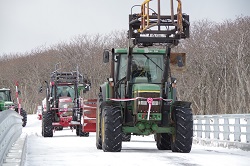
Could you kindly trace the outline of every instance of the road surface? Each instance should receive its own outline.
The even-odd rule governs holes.
[[[250,158],[250,152],[243,151],[238,149],[231,149],[208,147],[197,145],[193,145],[191,152],[186,154],[178,153],[174,153],[169,150],[161,151],[157,149],[156,144],[152,136],[140,137],[142,136],[132,136],[131,142],[123,142],[121,152],[104,152],[101,150],[97,150],[95,144],[95,133],[90,133],[90,137],[80,137],[76,136],[75,132],[67,128],[61,131],[56,131],[53,138],[45,138],[41,136],[41,121],[37,120],[35,115],[29,115],[27,126],[22,131],[27,134],[27,145],[25,166],[71,166],[83,165],[90,166],[94,165],[111,166],[129,166],[127,165],[140,166],[164,165],[173,166],[209,166],[214,165],[218,166],[222,165],[233,166],[237,165],[242,166],[249,166]]]

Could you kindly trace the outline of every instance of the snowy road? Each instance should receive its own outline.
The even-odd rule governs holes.
[[[95,142],[95,133],[90,133],[90,137],[77,137],[75,133],[68,129],[64,129],[63,131],[56,131],[53,138],[43,138],[41,135],[41,121],[37,120],[35,115],[28,115],[28,124],[22,131],[28,135],[27,142],[27,152],[25,166],[63,166],[65,165],[70,166],[85,165],[90,166],[94,165],[111,166],[129,166],[127,165],[136,166],[151,166],[155,164],[159,165],[178,166],[206,166],[210,165],[223,166],[221,165],[233,166],[237,165],[242,166],[250,166],[250,152],[246,152],[238,149],[229,149],[210,147],[205,147],[198,145],[193,145],[192,151],[188,154],[174,153],[169,150],[165,151],[157,150],[156,145],[152,136],[144,137],[132,136],[131,142],[123,142],[122,147],[122,151],[117,153],[105,152],[96,149]]]

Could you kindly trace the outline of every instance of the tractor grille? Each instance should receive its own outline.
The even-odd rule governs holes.
[[[147,102],[147,99],[140,99],[142,100],[138,100],[137,104],[138,108],[138,110],[137,108],[138,113],[147,113],[148,111],[149,106]],[[151,92],[140,92],[142,93],[138,93],[139,98],[140,97],[149,98],[159,98],[160,94],[159,93]],[[160,111],[160,101],[158,100],[154,100],[154,101],[151,107],[151,111],[149,112],[154,113],[159,113]]]

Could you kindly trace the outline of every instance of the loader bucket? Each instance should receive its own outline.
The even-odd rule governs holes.
[[[186,53],[171,53],[170,56],[170,67],[172,71],[177,72],[182,72],[186,70]]]
[[[84,125],[82,127],[82,131],[85,132],[96,132],[96,113],[97,103],[97,99],[87,99],[89,100],[84,100],[83,105],[83,123]]]

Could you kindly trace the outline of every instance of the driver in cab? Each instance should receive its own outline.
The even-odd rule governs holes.
[[[133,60],[132,63],[132,78],[139,77],[147,77],[149,82],[151,82],[151,74],[150,74],[148,69],[146,69],[146,67],[144,65],[143,61],[135,62],[135,60]]]
[[[59,97],[71,97],[70,93],[68,91],[67,87],[63,87],[63,88],[60,94],[59,93]]]

